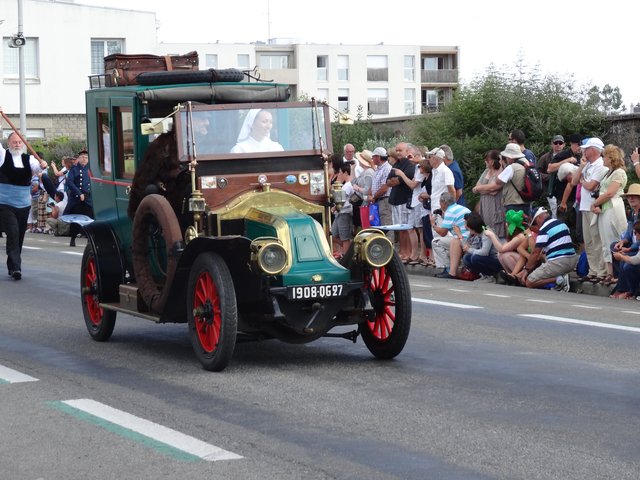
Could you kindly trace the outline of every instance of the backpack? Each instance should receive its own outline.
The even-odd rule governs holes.
[[[528,164],[524,164],[516,160],[521,165],[525,168],[524,184],[521,190],[516,188],[512,180],[510,181],[524,202],[529,202],[534,201],[539,199],[543,191],[541,175],[537,168]]]

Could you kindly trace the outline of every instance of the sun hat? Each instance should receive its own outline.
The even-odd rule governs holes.
[[[445,154],[444,150],[438,147],[436,147],[428,152],[427,156],[434,156],[438,158],[443,159],[445,158]]]
[[[629,195],[636,196],[640,196],[640,184],[636,183],[630,185],[626,193],[625,193],[620,196],[631,196]]]
[[[366,168],[368,168],[372,166],[372,152],[366,149],[360,152],[356,152],[355,156],[356,158],[360,163],[360,164]]]
[[[518,144],[514,143],[509,143],[505,148],[499,155],[512,159],[516,159],[523,158],[526,156],[522,152]]]
[[[537,217],[543,214],[548,213],[548,211],[547,209],[543,207],[539,207],[536,211],[531,220],[530,225],[533,225]]]

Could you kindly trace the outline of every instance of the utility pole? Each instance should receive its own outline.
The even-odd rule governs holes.
[[[25,83],[24,45],[20,45],[18,49],[19,71],[19,86],[20,108],[20,129],[23,135],[26,137],[27,128],[26,117]],[[18,38],[23,37],[23,0],[18,0]]]
[[[270,0],[267,0],[267,27],[268,31],[267,38],[267,44],[271,44],[271,29],[270,10]]]

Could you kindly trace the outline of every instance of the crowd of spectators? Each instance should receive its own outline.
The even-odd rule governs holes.
[[[636,298],[640,282],[640,221],[640,184],[633,184],[626,190],[628,180],[624,152],[616,145],[605,145],[599,138],[570,135],[568,145],[562,135],[553,136],[548,150],[538,157],[525,146],[525,134],[516,128],[510,132],[507,144],[501,148],[487,151],[483,158],[485,167],[471,191],[478,196],[476,205],[465,205],[463,172],[450,147],[444,144],[432,149],[402,142],[389,150],[378,146],[372,151],[357,152],[351,143],[345,146],[344,155],[334,155],[334,171],[344,170],[343,164],[350,165],[350,176],[359,178],[364,168],[370,167],[370,180],[356,188],[356,193],[364,196],[364,201],[351,208],[353,232],[362,227],[355,218],[360,216],[357,211],[376,203],[382,227],[392,225],[397,232],[386,232],[396,243],[402,263],[437,268],[436,277],[492,282],[500,278],[506,283],[533,288],[553,288],[568,292],[570,273],[576,272],[579,259],[584,257],[588,269],[577,276],[580,281],[609,286],[613,298]],[[527,200],[521,193],[529,167],[536,167],[541,176],[543,194],[535,201]],[[634,167],[640,172],[640,156],[636,148],[630,157]],[[369,160],[365,166],[358,160],[362,157]]]

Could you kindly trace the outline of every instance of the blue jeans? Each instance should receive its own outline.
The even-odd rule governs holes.
[[[637,295],[640,284],[640,265],[634,265],[624,262],[620,262],[618,282],[615,291],[618,292],[628,292],[634,295]]]
[[[503,269],[497,257],[466,253],[462,259],[465,266],[474,273],[491,276]]]

